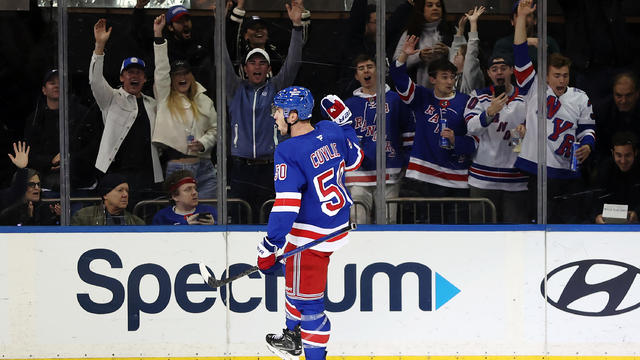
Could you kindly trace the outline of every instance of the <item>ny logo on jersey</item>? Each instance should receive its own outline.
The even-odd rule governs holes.
[[[555,118],[552,120],[553,124],[553,132],[548,137],[549,140],[556,141],[560,136],[560,135],[573,127],[574,123],[560,119],[561,118]]]
[[[548,96],[547,101],[547,119],[552,119],[556,114],[559,110],[561,106],[561,104],[558,98],[554,96]]]
[[[435,108],[433,105],[429,105],[429,107],[425,110],[425,114],[430,116],[434,114],[436,109]]]

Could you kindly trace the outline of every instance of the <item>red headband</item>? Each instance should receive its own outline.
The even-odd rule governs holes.
[[[187,178],[183,178],[175,184],[170,187],[168,191],[173,192],[178,189],[181,185],[189,183],[197,184],[197,182],[194,178],[190,177],[185,177]]]

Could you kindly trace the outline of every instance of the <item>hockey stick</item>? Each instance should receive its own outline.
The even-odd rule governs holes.
[[[208,269],[204,263],[200,263],[199,266],[200,273],[203,279],[210,287],[215,288],[222,286],[255,272],[259,270],[258,266],[254,266],[240,273],[228,278],[217,280],[213,274]],[[350,224],[334,232],[312,241],[289,252],[284,253],[276,258],[276,262],[280,261],[326,241],[332,239],[349,231],[356,229],[356,224]]]

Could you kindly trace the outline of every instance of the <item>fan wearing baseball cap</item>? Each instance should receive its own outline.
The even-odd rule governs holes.
[[[166,15],[156,17],[153,24],[155,41],[154,48],[155,67],[154,76],[154,94],[158,103],[157,112],[157,125],[153,133],[152,142],[162,148],[167,159],[166,176],[178,170],[188,169],[193,173],[198,183],[198,190],[202,198],[210,199],[216,197],[216,172],[211,159],[212,149],[216,143],[217,127],[217,114],[211,99],[205,94],[206,90],[195,78],[188,61],[179,59],[170,63],[167,51],[167,41],[162,38],[162,31],[166,24]]]
[[[147,79],[145,73],[146,63],[138,57],[129,57],[123,60],[120,69],[120,79],[122,87],[112,88],[103,76],[105,47],[113,29],[106,26],[106,19],[99,19],[94,26],[95,47],[89,68],[89,80],[93,95],[102,113],[104,128],[95,164],[96,168],[104,173],[117,172],[126,176],[134,193],[154,196],[155,184],[163,181],[162,171],[158,150],[151,142],[151,136],[155,126],[156,112],[156,102],[153,98],[142,93],[142,88]]]
[[[256,223],[263,203],[274,197],[273,178],[273,155],[276,145],[285,138],[274,133],[273,120],[271,116],[271,102],[277,92],[292,84],[299,70],[302,52],[302,6],[298,4],[286,4],[288,15],[293,24],[293,28],[287,57],[280,71],[271,78],[266,77],[270,70],[270,56],[264,49],[256,48],[249,52],[243,60],[243,67],[248,79],[230,75],[227,78],[226,87],[229,111],[231,135],[231,162],[230,181],[231,191],[229,196],[244,199],[251,204]],[[224,41],[224,49],[223,53],[226,73],[231,74],[235,71]]]

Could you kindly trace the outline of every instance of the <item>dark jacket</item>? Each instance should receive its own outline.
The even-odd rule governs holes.
[[[101,127],[97,119],[97,112],[93,111],[75,101],[71,101],[69,108],[69,150],[71,162],[70,170],[72,187],[76,188],[88,186],[95,182],[95,173],[94,166],[101,134]],[[45,100],[41,99],[38,103],[35,110],[30,114],[25,122],[25,140],[31,147],[29,165],[41,174],[44,188],[59,191],[59,169],[51,170],[52,165],[51,161],[56,154],[60,153],[59,129],[58,118],[59,111],[47,109]]]
[[[33,204],[34,209],[32,217],[28,216],[28,203],[20,202],[6,209],[0,213],[0,224],[3,225],[23,226],[40,225],[59,225],[60,221],[59,216],[55,214],[50,207],[50,203],[37,202]]]
[[[621,204],[629,206],[628,211],[634,211],[640,216],[640,167],[638,164],[638,159],[635,159],[634,164],[630,170],[626,172],[621,171],[611,157],[602,162],[598,168],[598,174],[595,182],[591,210],[591,220],[593,221],[597,215],[602,213],[604,203],[613,204]]]

